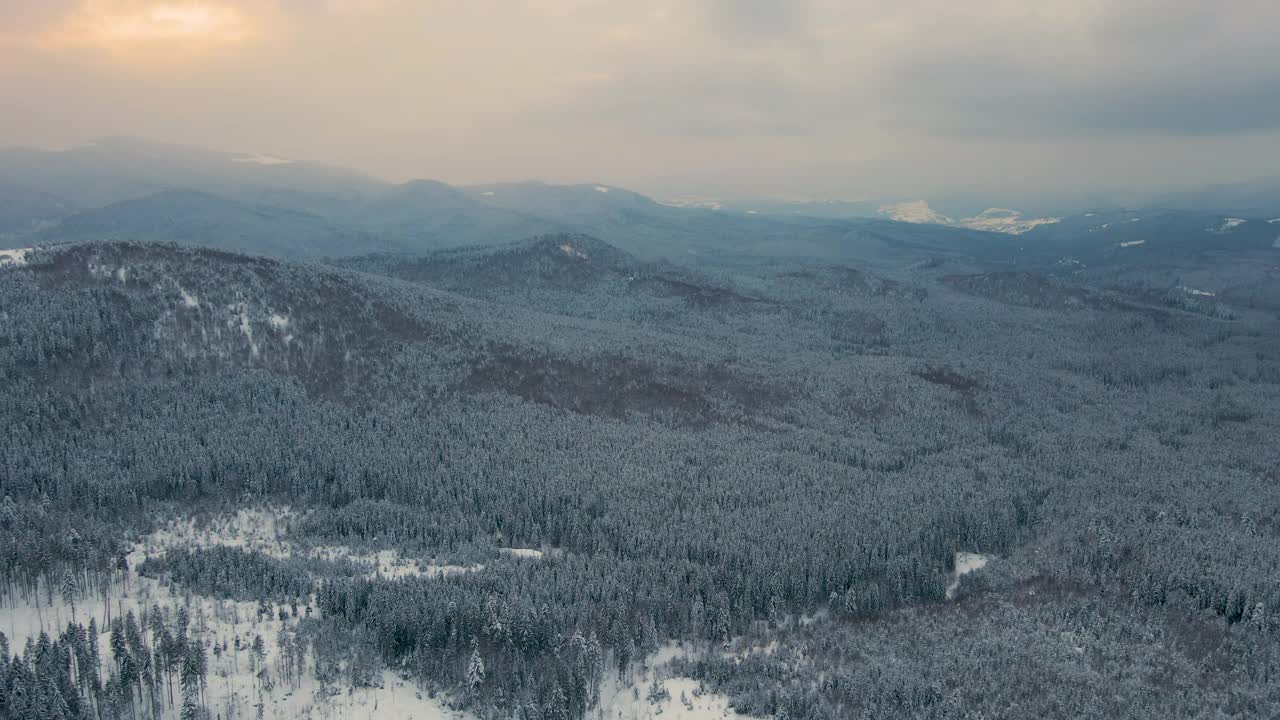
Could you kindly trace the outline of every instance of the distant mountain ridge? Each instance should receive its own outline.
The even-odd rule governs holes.
[[[1217,184],[1194,190],[1166,194],[1155,199],[1153,205],[1172,209],[1209,211],[1249,218],[1270,219],[1280,219],[1280,176],[1249,182]]]
[[[37,233],[33,239],[43,243],[92,240],[170,241],[234,251],[289,257],[316,257],[348,254],[367,249],[390,251],[401,247],[377,236],[336,226],[316,215],[286,208],[248,203],[194,190],[169,190],[72,215]]]
[[[424,255],[451,248],[506,245],[526,238],[565,234],[590,236],[645,263],[663,259],[692,267],[749,267],[788,257],[901,265],[928,258],[991,265],[1054,268],[1061,262],[1125,264],[1192,258],[1207,252],[1271,252],[1280,234],[1263,220],[1280,219],[1280,208],[1271,216],[1196,210],[1103,210],[1050,217],[1025,217],[1017,210],[990,208],[972,215],[972,198],[947,199],[945,212],[922,200],[876,206],[867,200],[746,204],[667,203],[608,184],[553,185],[540,182],[509,182],[459,187],[428,179],[392,184],[354,172],[267,154],[225,153],[129,140],[106,140],[69,150],[0,149],[0,247],[24,247],[71,241],[118,239],[171,241],[287,258],[357,257],[377,253]],[[1265,200],[1268,185],[1257,190]]]

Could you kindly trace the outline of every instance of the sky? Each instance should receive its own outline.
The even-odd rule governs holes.
[[[0,0],[0,145],[68,146],[105,136],[125,136],[337,164],[393,180],[424,177],[459,183],[538,178],[552,182],[603,182],[656,194],[848,200],[970,192],[1011,195],[1110,190],[1160,190],[1277,175],[1280,158],[1280,2],[1262,0],[384,0]]]

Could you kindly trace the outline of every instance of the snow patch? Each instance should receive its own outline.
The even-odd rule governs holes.
[[[1147,242],[1144,240],[1136,240],[1134,241],[1130,241],[1122,242],[1118,245],[1121,247],[1131,247],[1144,245]]]
[[[513,557],[525,559],[535,559],[540,560],[545,557],[545,553],[541,550],[524,548],[500,548],[499,552]]]
[[[91,277],[100,280],[115,280],[123,284],[128,282],[129,269],[126,266],[114,267],[104,264],[98,264],[92,261],[88,261],[87,268]]]
[[[594,187],[594,191],[601,193],[606,194],[610,192],[610,188],[603,186],[598,185]]]
[[[583,259],[587,259],[589,255],[577,249],[572,245],[567,243],[559,246],[559,249],[567,255]]]
[[[228,321],[228,325],[233,328],[238,328],[248,341],[250,346],[251,356],[257,357],[260,351],[258,346],[254,339],[252,327],[248,312],[248,307],[244,302],[229,304],[227,308],[233,315]]]
[[[1224,234],[1233,230],[1246,222],[1246,220],[1240,218],[1226,217],[1218,228],[1209,228],[1205,231],[1216,234]]]
[[[480,194],[483,196],[486,197],[491,197],[495,196],[496,193],[493,191],[486,191]]]
[[[133,613],[138,618],[158,605],[168,627],[174,627],[178,607],[186,607],[190,617],[190,638],[208,647],[215,643],[227,647],[226,653],[207,653],[208,679],[204,697],[212,717],[254,718],[261,703],[261,717],[276,720],[295,720],[329,718],[412,718],[416,720],[475,720],[471,714],[450,709],[411,682],[386,669],[375,681],[376,687],[354,688],[343,682],[322,685],[312,673],[313,659],[308,652],[306,671],[293,687],[286,681],[279,637],[291,637],[299,620],[291,615],[282,620],[274,604],[272,616],[259,619],[256,602],[239,602],[174,591],[159,580],[140,576],[135,570],[142,554],[140,545],[129,556],[129,568],[120,582],[112,581],[107,598],[77,597],[73,615],[85,626],[92,617],[104,631],[110,624],[108,618]],[[53,604],[46,604],[46,588],[38,588],[39,605],[20,598],[0,607],[0,628],[8,635],[11,652],[20,652],[28,639],[36,639],[41,631],[54,635],[71,622],[73,611],[55,592]],[[265,683],[253,673],[248,653],[256,635],[263,640]],[[103,668],[113,665],[109,629],[97,639]],[[165,706],[160,716],[167,720],[178,720],[180,707]]]
[[[484,565],[430,565],[402,555],[393,549],[363,554],[346,545],[329,545],[299,547],[283,539],[288,523],[295,517],[288,507],[260,509],[243,509],[233,514],[218,515],[197,526],[194,520],[173,521],[145,538],[130,557],[130,562],[135,565],[150,557],[159,557],[173,547],[205,549],[216,547],[231,547],[259,553],[273,558],[306,557],[332,561],[345,560],[369,567],[368,576],[395,579],[406,577],[442,577],[484,570]]]
[[[722,210],[725,206],[721,201],[713,199],[695,198],[669,198],[656,201],[662,205],[669,207],[701,209],[716,211]]]
[[[271,155],[263,154],[256,154],[252,155],[237,156],[232,158],[232,162],[246,164],[252,164],[266,166],[287,165],[294,164],[295,161]]]
[[[949,225],[955,223],[952,219],[944,215],[936,213],[925,200],[920,200],[886,205],[882,205],[878,210],[879,214],[886,216],[896,221],[920,224],[934,224]]]
[[[181,288],[179,288],[180,297],[183,305],[188,308],[195,308],[199,307],[200,302],[198,298],[194,295]]]
[[[17,267],[26,265],[28,261],[27,257],[35,248],[22,248],[18,249],[0,250],[0,267]]]
[[[976,216],[958,221],[957,225],[971,229],[1015,235],[1024,234],[1042,225],[1055,224],[1061,221],[1061,218],[1024,218],[1019,211],[1003,208],[989,208]]]
[[[1189,295],[1208,297],[1214,297],[1216,293],[1201,290],[1185,286],[1178,286],[1178,289]]]
[[[589,713],[589,717],[614,718],[629,720],[651,719],[659,717],[672,720],[744,720],[749,717],[731,710],[728,696],[704,691],[699,682],[690,678],[673,676],[668,666],[676,658],[694,658],[698,654],[694,651],[671,642],[657,650],[654,656],[632,666],[626,680],[620,680],[616,673],[607,673],[601,687],[599,708]],[[652,703],[648,696],[654,682],[670,696]]]
[[[963,576],[981,569],[987,565],[991,558],[990,556],[975,553],[957,552],[954,557],[954,570],[951,577],[951,581],[946,588],[946,599],[953,599]]]
[[[1277,219],[1273,219],[1266,221],[1270,224],[1280,224],[1280,218],[1275,218]]]
[[[269,318],[269,323],[276,331],[282,331],[288,328],[291,322],[289,317],[284,315],[273,313]]]
[[[1004,208],[989,208],[975,216],[957,220],[934,211],[925,200],[920,200],[880,206],[878,213],[897,221],[921,224],[936,224],[999,233],[1017,235],[1024,234],[1041,225],[1060,223],[1061,218],[1025,218],[1020,211]]]

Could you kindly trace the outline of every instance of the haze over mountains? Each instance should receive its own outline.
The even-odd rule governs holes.
[[[927,201],[877,202],[661,202],[624,189],[597,184],[558,186],[529,182],[457,187],[426,179],[393,185],[356,172],[265,155],[232,154],[123,139],[109,139],[59,152],[19,148],[0,150],[0,242],[10,247],[84,239],[170,240],[289,257],[356,255],[371,252],[424,252],[443,248],[511,241],[552,232],[584,232],[645,258],[677,258],[697,263],[700,256],[769,255],[854,258],[891,254],[906,244],[953,250],[966,244],[1036,254],[1036,237],[1078,237],[1088,244],[1113,234],[1087,221],[1098,209],[1085,208],[1051,217],[1024,216],[1020,211],[988,207],[955,217],[933,209]],[[1261,222],[1280,214],[1280,184],[1255,183],[1165,197],[1137,214],[1166,210],[1160,236],[1149,238],[1154,246],[1176,233],[1184,245],[1211,240],[1210,228],[1220,228],[1230,217]],[[1139,232],[1125,242],[1144,240]]]

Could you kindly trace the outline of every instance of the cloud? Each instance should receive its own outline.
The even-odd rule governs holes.
[[[806,28],[810,19],[811,5],[805,0],[706,0],[703,10],[703,20],[713,32],[748,39],[775,38]]]
[[[78,6],[62,15],[56,23],[36,36],[38,45],[48,49],[85,48],[121,54],[130,54],[157,50],[191,52],[238,45],[250,40],[259,31],[255,19],[239,5],[205,0],[170,0],[163,2],[132,0],[84,0]]]
[[[1280,133],[1280,62],[1274,63],[1274,37],[1280,37],[1280,3],[1263,0],[972,0],[466,0],[0,0],[0,34],[22,35],[25,45],[0,40],[0,95],[24,98],[24,112],[0,115],[0,138],[60,146],[107,134],[125,134],[353,165],[398,178],[423,174],[461,182],[528,177],[625,185],[682,181],[706,190],[728,186],[874,194],[879,187],[1086,184],[1100,174],[1123,183],[1233,179],[1265,171]]]
[[[1027,4],[1030,10],[973,14],[966,8],[931,7],[899,19],[902,34],[883,47],[883,72],[877,76],[874,91],[885,100],[890,121],[942,135],[1045,137],[1145,134],[1226,135],[1280,128],[1280,64],[1271,60],[1280,23],[1280,5],[1260,0],[1220,0],[1212,4],[1193,0],[1114,0],[1079,4],[1071,11],[1054,15],[1045,4]]]

